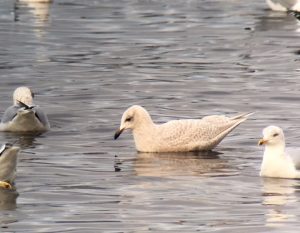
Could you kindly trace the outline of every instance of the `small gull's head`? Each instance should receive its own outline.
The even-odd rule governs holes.
[[[127,109],[123,114],[121,120],[120,128],[117,130],[114,136],[114,139],[117,139],[124,130],[128,129],[132,129],[132,130],[138,127],[145,122],[152,122],[151,118],[147,111],[142,107],[138,105],[134,105]]]
[[[285,140],[283,131],[280,127],[274,126],[269,126],[263,129],[263,138],[259,140],[258,144],[261,145],[283,145],[285,144]]]
[[[13,96],[14,105],[16,105],[20,102],[21,102],[29,106],[31,106],[33,102],[34,94],[29,88],[24,86],[25,87],[19,87],[14,91]]]

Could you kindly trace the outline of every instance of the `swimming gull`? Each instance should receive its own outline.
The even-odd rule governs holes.
[[[13,100],[14,104],[8,108],[6,110],[1,120],[0,127],[0,131],[23,132],[38,132],[45,131],[50,129],[50,125],[48,119],[46,115],[40,107],[36,105],[33,105],[33,99],[34,95],[32,91],[27,87],[18,87],[14,92],[13,96]]]
[[[283,131],[280,127],[274,126],[269,126],[263,129],[263,138],[257,143],[260,145],[265,145],[265,147],[262,164],[261,165],[260,176],[268,177],[287,178],[300,178],[300,170],[296,170],[300,168],[300,150],[294,149],[286,150],[285,145],[285,139]]]
[[[14,146],[11,144],[7,143],[7,144],[2,145],[0,149],[0,187],[7,188],[11,189],[16,176],[17,155],[20,149],[19,147]]]
[[[114,137],[116,140],[125,129],[131,129],[134,137],[136,149],[141,152],[174,152],[197,151],[202,151],[211,150],[221,142],[224,137],[242,122],[246,120],[250,113],[241,114],[237,116],[229,118],[225,116],[217,116],[219,115],[208,116],[201,119],[173,120],[163,124],[155,124],[152,120],[149,114],[142,106],[134,105],[126,110],[123,114],[120,127],[116,132]]]

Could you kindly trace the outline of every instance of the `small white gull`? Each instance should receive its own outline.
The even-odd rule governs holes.
[[[269,126],[263,129],[263,138],[257,143],[260,145],[265,145],[265,147],[262,164],[261,165],[260,176],[268,177],[287,178],[300,178],[300,170],[296,170],[300,168],[300,151],[295,148],[295,149],[286,150],[285,145],[285,139],[283,131],[280,127],[274,126]]]
[[[120,127],[116,132],[114,137],[116,140],[125,129],[131,129],[133,133],[136,149],[141,152],[175,152],[198,151],[204,151],[211,150],[221,142],[224,137],[242,122],[246,120],[251,113],[240,114],[240,115],[229,118],[225,116],[214,115],[205,117],[201,119],[173,120],[163,124],[155,124],[152,120],[149,114],[142,106],[134,105],[126,110],[123,114]]]
[[[13,96],[13,100],[14,104],[6,109],[1,120],[0,127],[0,131],[21,132],[40,132],[45,131],[50,129],[50,125],[47,116],[39,106],[33,105],[33,99],[34,95],[31,90],[27,87],[18,87],[14,92]]]

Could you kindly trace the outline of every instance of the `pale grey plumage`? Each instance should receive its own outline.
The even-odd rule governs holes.
[[[200,151],[211,150],[221,142],[224,137],[242,122],[245,121],[250,114],[249,113],[229,118],[225,116],[208,116],[201,119],[177,120],[173,120],[163,124],[155,124],[146,110],[140,106],[135,105],[126,110],[122,116],[120,129],[115,133],[115,140],[119,136],[124,129],[132,129],[136,147],[137,150],[143,152],[173,152],[196,151]]]

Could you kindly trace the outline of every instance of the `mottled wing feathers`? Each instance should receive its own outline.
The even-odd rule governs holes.
[[[206,149],[212,149],[216,145],[230,132],[242,122],[245,121],[250,114],[248,112],[247,114],[243,114],[230,118],[223,116],[214,115],[205,117],[199,120],[178,120],[170,121],[166,123],[159,126],[159,132],[158,136],[162,142],[168,142],[169,146],[186,145],[196,150],[197,149],[203,147]]]

